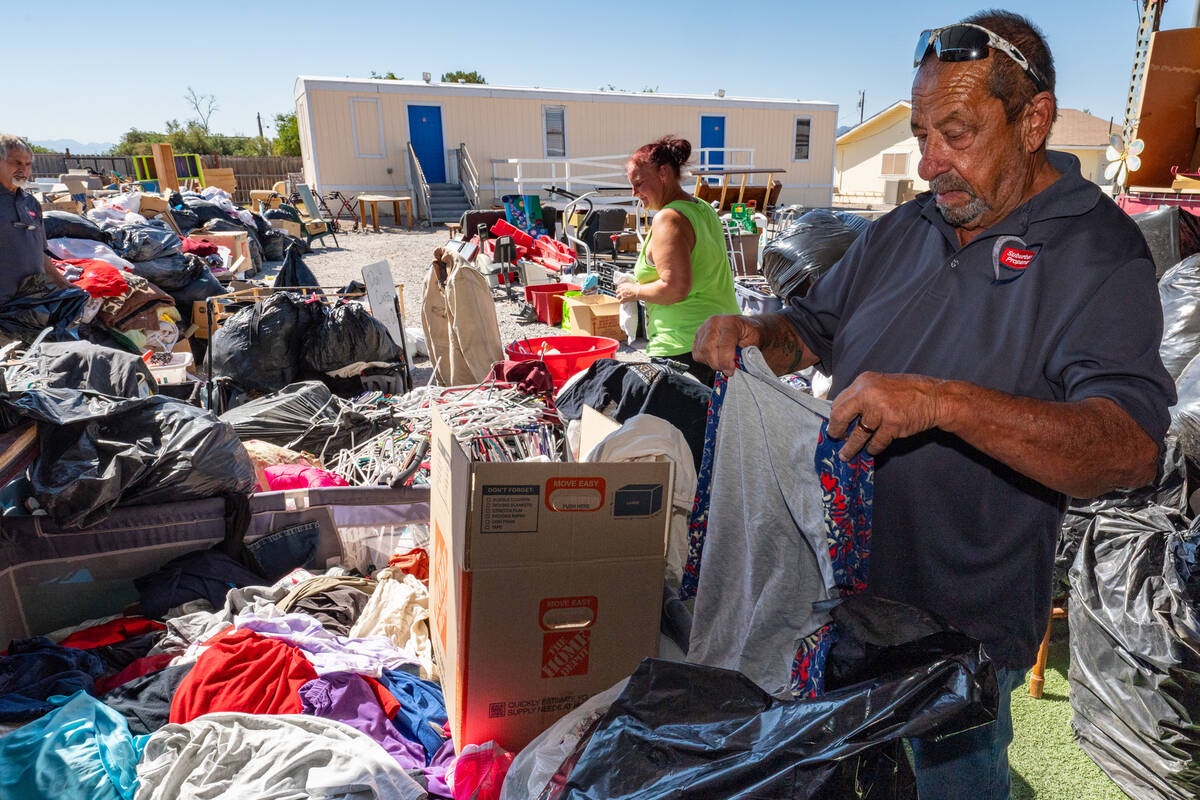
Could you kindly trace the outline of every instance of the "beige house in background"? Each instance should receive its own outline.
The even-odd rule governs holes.
[[[917,175],[920,152],[916,139],[911,132],[911,103],[902,99],[836,138],[834,203],[840,205],[893,205],[907,198],[899,193],[908,187],[902,181],[911,181],[911,192],[924,192],[929,185]],[[1103,173],[1107,162],[1104,157],[1110,131],[1109,122],[1079,110],[1061,108],[1048,140],[1050,149],[1068,152],[1080,159],[1082,176],[1101,185],[1105,183]]]
[[[518,169],[527,192],[552,182],[564,187],[569,168],[573,191],[584,191],[591,177],[596,184],[629,193],[623,170],[624,157],[643,144],[668,133],[682,136],[694,144],[693,163],[773,169],[782,189],[779,202],[826,206],[831,203],[837,105],[829,102],[719,96],[528,88],[415,81],[299,76],[294,87],[305,178],[323,191],[414,193],[413,156],[430,185],[458,185],[467,171],[458,149],[464,144],[478,178],[478,203],[487,206],[499,195],[516,191]],[[759,174],[748,181],[762,185],[766,176]]]

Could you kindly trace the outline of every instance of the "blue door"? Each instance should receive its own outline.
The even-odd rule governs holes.
[[[410,140],[428,183],[445,183],[446,179],[441,114],[441,107],[409,105],[408,116]]]
[[[725,148],[725,116],[701,116],[700,121],[701,129],[700,148]],[[705,153],[703,157],[702,166],[709,167],[721,167],[725,163],[723,151],[714,153]],[[719,182],[715,177],[708,181],[714,183]]]

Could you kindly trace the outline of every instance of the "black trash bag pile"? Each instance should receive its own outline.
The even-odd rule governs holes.
[[[182,239],[164,222],[154,220],[143,224],[127,224],[105,228],[105,232],[109,238],[110,245],[117,254],[130,262],[141,262],[181,254],[182,250]]]
[[[300,250],[294,243],[289,245],[286,251],[284,261],[277,274],[274,283],[274,287],[302,288],[319,287],[319,282],[312,271],[304,262],[300,256]]]
[[[315,372],[329,374],[354,364],[392,364],[399,358],[399,350],[384,324],[370,314],[361,302],[346,302],[332,308],[318,326],[313,328],[304,347],[304,364]]]
[[[1188,513],[1188,498],[1187,461],[1179,444],[1173,436],[1167,435],[1155,483],[1133,490],[1118,490],[1090,500],[1074,499],[1069,506],[1059,532],[1056,548],[1053,574],[1055,595],[1065,595],[1069,589],[1068,575],[1084,535],[1099,513],[1120,507],[1132,511],[1151,505],[1169,508],[1181,515]]]
[[[109,239],[105,232],[97,225],[85,217],[73,213],[56,210],[48,210],[43,212],[43,223],[46,239],[63,238],[82,239],[98,241],[107,244]]]
[[[42,342],[29,350],[26,360],[34,364],[39,383],[42,387],[82,390],[87,389],[112,397],[131,398],[148,395],[157,383],[147,365],[139,355],[84,341],[60,342]]]
[[[229,378],[242,391],[258,393],[274,392],[294,382],[299,377],[302,361],[303,345],[313,327],[320,324],[325,312],[323,304],[307,301],[299,295],[288,292],[279,292],[242,309],[228,319],[212,337],[210,354],[213,376]]]
[[[786,302],[792,298],[803,296],[811,285],[836,264],[856,238],[869,226],[869,222],[861,217],[846,212],[817,209],[806,213],[793,222],[765,246],[762,256],[762,272],[775,294]]]
[[[201,262],[201,268],[196,277],[189,283],[179,289],[170,291],[173,301],[183,320],[184,328],[190,326],[193,318],[193,303],[226,293],[227,289],[212,273],[210,269]]]
[[[1184,369],[1200,351],[1200,253],[1184,259],[1162,275],[1158,285],[1163,311],[1163,333],[1160,354],[1164,364],[1173,379],[1178,379]]]
[[[235,219],[220,206],[195,195],[180,195],[179,200],[182,205],[196,215],[200,227],[209,221],[216,219],[230,221]],[[171,207],[175,206],[176,195],[172,194]]]
[[[144,278],[168,293],[184,288],[199,277],[202,271],[207,269],[202,259],[194,254],[178,253],[153,259],[133,263],[132,273]]]
[[[64,341],[78,339],[72,329],[78,322],[91,295],[79,288],[61,288],[51,283],[44,273],[36,273],[23,279],[15,295],[0,306],[0,333],[29,344],[46,328],[53,328],[49,338],[54,341]]]
[[[544,800],[707,800],[711,798],[834,799],[851,798],[916,798],[915,782],[903,748],[902,738],[950,734],[994,720],[998,705],[998,687],[993,667],[970,637],[949,630],[912,607],[870,597],[853,597],[832,609],[842,637],[830,652],[827,673],[852,681],[815,699],[786,701],[770,696],[738,672],[680,662],[651,659],[642,662],[612,706],[563,763],[540,796]]]
[[[170,212],[180,231],[185,235],[200,227],[201,223],[199,215],[185,206],[175,207],[173,202]]]
[[[95,392],[64,389],[45,389],[0,396],[0,407],[5,413],[46,424],[39,426],[40,455],[30,470],[34,496],[59,527],[88,527],[104,519],[117,505],[143,505],[253,492],[257,484],[252,462],[232,428],[201,408],[163,396],[128,399],[113,398]]]
[[[279,391],[236,407],[222,414],[220,420],[230,424],[243,441],[255,439],[285,447],[319,454],[344,449],[354,441],[360,442],[375,432],[367,418],[348,408],[323,382],[305,381],[288,385]]]
[[[1172,206],[1132,215],[1132,219],[1137,223],[1149,247],[1156,269],[1156,275],[1160,277],[1175,264],[1192,254],[1200,253],[1200,218],[1178,207]]]
[[[1079,745],[1129,797],[1182,799],[1200,797],[1200,623],[1196,554],[1200,534],[1171,509],[1152,506],[1133,512],[1118,508],[1100,513],[1088,529],[1070,573],[1071,594],[1068,606],[1071,662],[1069,678],[1074,733]]]

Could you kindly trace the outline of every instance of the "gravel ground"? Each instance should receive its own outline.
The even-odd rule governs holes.
[[[395,283],[403,285],[404,326],[420,328],[421,293],[425,274],[432,260],[433,250],[448,241],[449,235],[447,227],[440,226],[432,229],[420,229],[410,232],[401,228],[341,233],[337,234],[340,247],[321,247],[319,242],[311,254],[304,256],[304,260],[323,286],[342,286],[352,280],[361,280],[361,268],[381,260],[388,261]],[[503,289],[493,290],[502,343],[507,344],[519,339],[566,334],[560,327],[552,327],[538,322],[528,323],[517,318],[518,302],[506,300]],[[645,339],[638,339],[632,345],[622,344],[616,355],[618,359],[628,361],[646,361]],[[419,358],[413,365],[414,384],[420,385],[430,381],[432,366],[426,358]],[[523,301],[523,293],[518,286],[513,296]]]

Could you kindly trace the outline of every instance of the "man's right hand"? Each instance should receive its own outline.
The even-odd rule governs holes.
[[[742,315],[715,315],[705,321],[697,332],[693,346],[693,356],[699,361],[718,371],[729,375],[736,371],[735,360],[736,349],[740,347],[760,346],[762,342],[762,328],[753,318]]]

